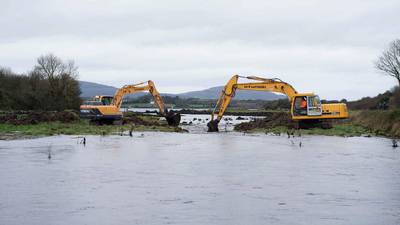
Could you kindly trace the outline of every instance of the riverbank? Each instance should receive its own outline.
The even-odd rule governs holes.
[[[134,125],[130,124],[122,125],[92,125],[87,121],[82,120],[70,123],[54,122],[49,122],[34,124],[19,125],[7,124],[0,124],[0,140],[9,140],[29,138],[39,137],[43,136],[64,135],[107,135],[111,134],[120,135],[128,135],[130,131],[135,131],[139,132],[144,131],[175,132],[183,132],[184,130],[178,127],[174,127],[162,125],[154,125],[150,126],[144,125]]]
[[[247,133],[263,133],[275,135],[286,135],[288,134],[296,136],[307,135],[318,135],[329,136],[352,137],[356,137],[363,136],[368,137],[375,136],[375,134],[371,132],[367,129],[361,126],[354,125],[348,124],[340,124],[336,125],[333,125],[333,127],[329,129],[314,128],[308,129],[294,129],[283,126],[279,126],[270,128],[256,128],[244,131],[242,130],[240,131]],[[240,130],[235,130],[238,131]]]
[[[186,129],[168,126],[166,121],[160,120],[159,116],[147,115],[140,115],[130,112],[125,114],[124,119],[124,125],[102,125],[102,126],[90,124],[87,120],[82,120],[72,112],[62,112],[58,113],[50,112],[20,112],[16,113],[6,113],[0,116],[0,140],[6,140],[30,138],[63,134],[66,135],[107,135],[111,134],[118,135],[128,135],[130,131],[187,132],[188,127],[182,126]],[[256,112],[259,115],[265,116],[265,118],[260,118],[250,117],[251,121],[247,122],[243,122],[234,126],[234,131],[249,133],[266,133],[274,135],[283,135],[288,134],[301,135],[305,134],[312,135],[339,136],[345,137],[360,136],[383,136],[391,138],[400,138],[400,111],[396,110],[378,111],[366,110],[364,111],[354,111],[350,112],[350,118],[346,120],[335,121],[331,129],[325,129],[317,128],[294,130],[289,113],[280,111]],[[193,126],[206,126],[206,119],[203,123],[198,123],[193,122]],[[190,122],[185,121],[181,124],[187,123],[190,127]],[[193,118],[194,121],[199,119]],[[228,120],[228,124],[232,122]]]
[[[144,116],[131,113],[126,114],[123,121],[123,125],[96,125],[91,123],[87,120],[80,119],[75,112],[33,112],[19,111],[17,112],[2,112],[0,115],[0,140],[9,140],[31,138],[64,134],[65,135],[107,135],[112,134],[121,135],[127,135],[131,131],[149,131],[172,132],[182,132],[186,131],[178,127],[168,126],[167,121],[160,121],[159,117],[150,115]]]
[[[315,135],[338,136],[382,136],[392,138],[400,138],[400,110],[372,110],[350,111],[350,119],[333,121],[332,128],[328,129],[315,128],[294,130],[289,114],[284,112],[276,112],[262,119],[256,119],[252,121],[236,125],[234,129],[241,132],[259,132],[276,134],[281,133],[297,133]]]
[[[369,130],[376,135],[381,136],[400,138],[400,109],[396,109],[394,110],[368,110],[352,111],[350,115],[350,120],[352,124],[356,125],[361,126]]]

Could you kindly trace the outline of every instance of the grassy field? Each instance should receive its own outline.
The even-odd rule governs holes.
[[[360,126],[364,127],[370,130],[374,133],[378,135],[386,136],[391,137],[400,137],[400,108],[395,110],[366,110],[354,111],[350,112],[350,117],[351,123]]]
[[[299,131],[303,134],[318,135],[341,136],[359,136],[364,135],[383,136],[393,138],[400,138],[400,108],[395,110],[370,110],[350,111],[350,118],[346,120],[339,120],[334,123],[333,128],[329,129],[314,128],[312,129],[302,129]],[[236,127],[238,131],[253,132],[280,133],[286,133],[287,131],[292,132],[290,126],[285,126],[285,120],[279,121],[277,117],[269,122],[267,118],[261,121],[268,121],[268,123],[254,123],[250,122],[248,127],[242,126],[247,124],[242,124]],[[276,113],[271,115],[278,115]]]

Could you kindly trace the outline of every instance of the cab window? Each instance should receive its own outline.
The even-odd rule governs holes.
[[[297,115],[307,115],[307,97],[305,96],[297,96],[294,101],[294,114]]]
[[[319,107],[321,103],[320,104],[320,100],[318,96],[309,96],[308,99],[308,107]]]
[[[101,101],[103,104],[104,105],[110,105],[112,102],[113,98],[111,97],[103,97]]]

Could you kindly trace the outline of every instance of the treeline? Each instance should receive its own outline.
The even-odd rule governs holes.
[[[214,108],[217,101],[216,99],[210,99],[188,98],[182,98],[178,96],[162,96],[163,100],[165,104],[171,104],[178,108]],[[243,108],[258,109],[262,109],[264,105],[270,101],[260,100],[237,100],[233,99],[230,104],[230,107],[235,108]],[[149,94],[148,94],[135,98],[127,100],[124,104],[147,103],[153,101],[153,97]]]
[[[353,101],[347,101],[346,99],[338,100],[321,100],[321,103],[325,104],[330,103],[346,103],[349,109],[354,110],[383,110],[400,108],[400,88],[397,86],[391,90],[373,97],[365,97],[359,100]],[[264,100],[237,100],[233,99],[230,105],[231,108],[256,109],[277,110],[289,110],[291,106],[288,98],[268,101]],[[190,98],[181,98],[177,96],[163,96],[163,99],[166,104],[172,104],[178,108],[191,108],[195,107],[200,108],[214,108],[217,100]],[[148,103],[154,99],[149,93],[140,97],[128,100],[126,103]]]
[[[289,102],[288,98],[284,98],[286,99],[281,99],[270,101],[264,104],[264,109],[269,110],[289,110],[291,106],[290,102]]]
[[[80,94],[80,88],[77,80],[78,72],[77,68],[72,61],[65,62],[52,54],[48,54],[37,59],[37,63],[32,70],[24,74],[17,74],[8,69],[0,67],[0,110],[51,110],[60,111],[68,109],[78,109],[81,103]]]
[[[357,110],[367,109],[374,110],[378,109],[379,110],[383,110],[400,108],[400,87],[398,86],[391,90],[373,97],[365,97],[359,100],[355,101],[351,101],[347,103],[347,104],[350,109]]]
[[[193,106],[200,106],[206,108],[211,107],[215,104],[215,100],[207,100],[195,98],[181,98],[178,96],[162,96],[162,98],[165,104],[172,104],[176,107],[181,108],[187,108]],[[148,103],[152,101],[153,101],[153,96],[149,95],[151,94],[147,94],[137,98],[131,99],[128,100],[128,103]]]
[[[353,101],[348,101],[345,99],[339,100],[341,101],[335,100],[321,100],[321,103],[325,104],[332,103],[346,103],[348,108],[352,110],[384,110],[395,109],[400,108],[400,90],[399,85],[391,90],[373,97],[365,97],[359,100]],[[288,99],[280,99],[278,100],[269,101],[264,104],[264,109],[270,110],[277,109],[290,109],[291,105]]]

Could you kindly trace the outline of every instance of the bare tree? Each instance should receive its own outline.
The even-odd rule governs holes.
[[[59,58],[53,54],[41,55],[37,60],[37,65],[35,66],[31,77],[34,78],[33,75],[38,76],[45,79],[48,83],[48,89],[49,101],[55,102],[55,109],[58,110],[66,108],[76,108],[71,106],[71,105],[79,107],[80,101],[79,97],[80,93],[79,84],[77,80],[78,73],[78,69],[72,60],[64,62]]]
[[[46,54],[48,55],[43,55],[38,58],[37,60],[37,64],[34,69],[37,72],[42,75],[46,78],[50,80],[52,80],[64,74],[68,74],[70,76],[74,78],[76,78],[78,74],[78,69],[75,65],[73,61],[69,61],[65,64],[61,59],[56,56],[52,54]]]
[[[49,54],[38,58],[37,63],[32,71],[30,71],[26,74],[18,74],[13,72],[9,69],[0,66],[0,109],[31,110],[55,110],[60,111],[68,109],[73,109],[78,110],[81,103],[79,81],[76,79],[78,74],[77,68],[72,61],[68,61],[64,62],[56,56]]]
[[[383,53],[375,63],[376,68],[381,71],[382,71],[388,75],[393,77],[396,78],[399,83],[399,87],[400,85],[400,39],[397,39],[390,43],[389,48],[384,51]]]

